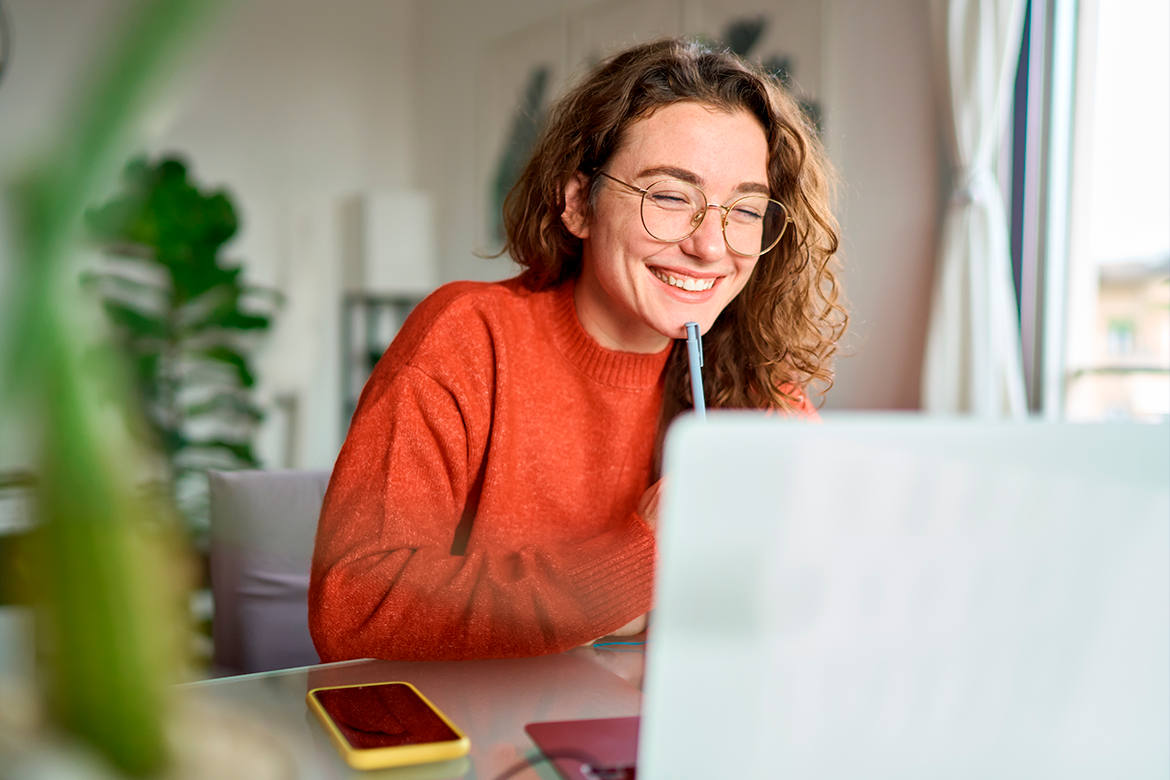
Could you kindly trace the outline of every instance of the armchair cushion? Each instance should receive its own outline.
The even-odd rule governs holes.
[[[215,666],[227,673],[247,673],[319,663],[308,629],[307,598],[310,566],[317,523],[329,477],[329,471],[212,471],[208,472],[210,499],[210,565],[214,608],[212,629]]]

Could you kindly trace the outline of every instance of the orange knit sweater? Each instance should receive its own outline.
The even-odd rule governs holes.
[[[646,356],[602,349],[578,324],[570,284],[551,291],[529,292],[517,279],[495,284],[463,282],[442,287],[417,307],[368,380],[334,469],[319,522],[309,596],[310,629],[322,662],[365,657],[392,659],[455,659],[529,656],[563,651],[614,631],[650,608],[655,548],[654,535],[633,510],[650,481],[653,442],[662,395],[662,373],[669,350]]]
[[[319,522],[309,595],[309,626],[322,662],[365,657],[413,660],[519,657],[564,651],[614,631],[650,608],[656,546],[653,533],[633,511],[650,482],[654,442],[668,350],[646,356],[601,348],[582,328],[577,318],[570,285],[533,293],[515,279],[493,284],[462,282],[444,286],[417,307],[368,380],[333,472]],[[806,398],[802,412],[816,415]]]

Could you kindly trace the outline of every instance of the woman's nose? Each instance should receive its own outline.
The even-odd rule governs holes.
[[[683,244],[684,251],[700,260],[707,262],[713,262],[721,258],[726,249],[722,228],[722,215],[719,205],[709,204],[701,223],[695,231]]]

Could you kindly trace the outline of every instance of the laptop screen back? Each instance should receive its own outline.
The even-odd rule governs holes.
[[[907,416],[840,418],[817,425],[739,413],[682,422],[670,432],[666,455],[667,486],[639,753],[639,779],[821,777],[1166,777],[1170,772],[1170,429],[1166,426],[1072,426],[945,423]]]

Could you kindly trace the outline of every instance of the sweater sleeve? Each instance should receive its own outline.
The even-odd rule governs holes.
[[[476,513],[482,457],[478,431],[468,428],[472,413],[457,394],[418,368],[403,367],[387,384],[363,400],[335,467],[319,522],[309,596],[310,630],[322,662],[365,657],[406,660],[436,660],[527,656],[563,651],[611,632],[649,609],[655,552],[654,535],[634,513],[624,524],[577,545],[537,536],[522,545],[473,544],[459,550]]]

